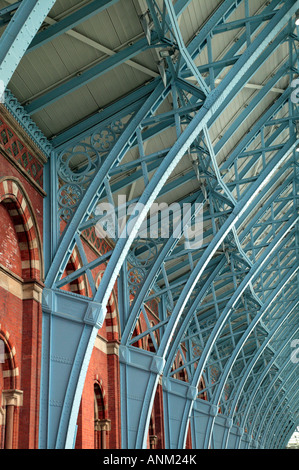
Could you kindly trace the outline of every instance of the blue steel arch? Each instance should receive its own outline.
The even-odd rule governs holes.
[[[100,123],[98,116],[89,119],[58,137],[48,165],[46,184],[49,194],[46,227],[51,227],[51,235],[46,244],[46,263],[47,273],[43,298],[43,347],[40,447],[73,447],[78,408],[90,356],[96,335],[105,318],[105,309],[115,282],[119,283],[122,333],[120,352],[122,395],[122,446],[130,448],[145,447],[151,409],[158,380],[163,375],[166,439],[168,447],[183,447],[190,418],[202,405],[197,397],[199,383],[203,376],[209,393],[207,431],[203,445],[209,447],[214,441],[213,430],[225,384],[239,354],[244,352],[248,337],[256,328],[263,314],[271,307],[275,294],[267,295],[272,281],[277,295],[297,269],[297,160],[295,151],[299,141],[296,129],[297,109],[290,99],[292,89],[288,89],[271,105],[238,143],[223,164],[218,166],[216,158],[225,145],[281,78],[287,76],[292,79],[297,68],[297,56],[292,51],[292,40],[297,39],[293,16],[299,8],[299,2],[272,0],[259,19],[251,22],[246,0],[244,20],[229,23],[229,17],[244,0],[224,0],[188,46],[184,44],[177,19],[191,1],[162,2],[163,15],[154,0],[146,0],[152,20],[151,47],[173,47],[179,59],[176,63],[170,55],[166,58],[167,74],[134,93],[134,101],[124,100],[121,111],[107,110]],[[204,218],[212,224],[206,236],[212,239],[194,253],[183,251],[179,243],[185,233],[173,233],[160,248],[150,269],[146,272],[133,303],[129,305],[127,267],[134,238],[156,197],[171,192],[176,185],[198,178],[198,171],[204,181],[196,194],[185,200],[205,203]],[[145,184],[138,202],[143,205],[138,215],[127,220],[132,229],[128,237],[116,237],[114,250],[90,264],[85,258],[80,234],[95,221],[95,206],[106,197],[112,202],[115,193],[138,178]],[[67,208],[66,229],[60,234],[58,213],[59,205],[58,178],[62,154],[82,143],[85,137],[94,138],[104,130],[117,128],[115,144],[101,162],[101,153],[92,148],[100,163],[80,191],[71,170],[65,164],[63,176],[77,192],[78,202]],[[233,98],[246,84],[250,78],[285,41],[290,47],[289,61],[280,67],[214,146],[209,136],[212,122],[223,113]],[[32,114],[147,48],[148,42],[144,39],[116,56],[28,105],[26,111]],[[132,336],[135,324],[143,311],[150,291],[160,281],[165,287],[151,295],[162,300],[160,324],[145,330],[140,337],[159,331],[161,339],[153,354],[132,347]],[[44,32],[38,33],[30,45],[38,26],[32,30],[27,46],[33,50],[92,15],[101,11],[117,1],[93,2]],[[219,384],[215,387],[207,370],[212,360],[212,350],[218,352],[217,340],[226,324],[230,330],[228,341],[233,355],[221,371]],[[211,37],[245,25],[246,29],[218,64],[213,62]],[[146,157],[142,144],[169,128],[174,128],[177,139],[171,147]],[[121,162],[128,151],[136,146],[140,153],[136,174],[116,185],[110,184],[111,176],[131,167]],[[168,184],[168,177],[189,150],[197,155],[197,170]],[[93,293],[91,298],[64,292],[59,287],[85,273]],[[190,381],[183,383],[172,378],[174,358],[189,340],[184,362]],[[83,256],[83,268],[61,281],[70,254],[76,246]],[[31,6],[23,2],[14,15],[19,21],[6,30],[14,29],[13,42],[24,29]],[[206,330],[210,336],[204,341],[197,315],[204,300],[214,321]],[[239,301],[248,317],[246,328],[235,334],[231,320]],[[105,260],[107,267],[97,291],[93,284],[92,269]],[[169,260],[179,260],[183,253],[185,259],[177,265],[186,272],[172,282],[173,267],[168,267]],[[0,66],[7,71],[9,41],[4,34],[0,41],[6,46],[0,59]],[[211,63],[201,67],[195,66],[195,59],[205,47]],[[46,10],[36,11],[37,25],[41,23],[54,2],[41,2]],[[182,429],[176,430],[173,417],[172,402],[182,415]],[[222,279],[228,279],[234,288],[229,301],[221,292],[225,283]],[[246,374],[233,392],[236,404],[242,393]],[[268,285],[262,278],[270,262],[275,264]],[[215,89],[215,81],[228,64],[233,67]],[[172,110],[159,114],[158,109],[171,96]],[[137,376],[139,389],[135,393],[143,400],[132,400],[130,392]],[[233,410],[227,417],[226,438],[233,429]],[[283,436],[272,440],[267,427],[265,434],[268,443],[278,445]],[[271,136],[264,140],[265,128],[270,125],[277,126]],[[263,162],[254,177],[250,173],[260,157]],[[197,358],[192,351],[192,341],[203,350]],[[6,85],[18,64],[15,60],[8,73]],[[192,423],[193,437],[197,431],[198,416]],[[64,364],[55,362],[54,355],[66,358]],[[230,182],[223,177],[225,170],[233,174]],[[264,197],[267,203],[256,211],[256,206]],[[192,85],[185,78],[195,77],[197,85]],[[277,332],[274,325],[266,342]],[[265,228],[266,221],[273,228],[268,234]],[[60,382],[52,382],[56,374],[63,378]],[[252,360],[263,353],[258,347]],[[273,190],[274,177],[281,184]],[[238,167],[243,157],[248,157],[245,164]],[[66,332],[70,341],[60,341]],[[254,151],[249,146],[259,139]],[[276,325],[286,320],[282,315]],[[281,419],[279,414],[276,418],[277,427]],[[207,71],[210,75],[205,79],[202,74]],[[298,405],[292,396],[289,402]],[[283,118],[277,116],[287,110]],[[252,369],[249,361],[248,376]]]
[[[249,435],[252,434],[257,420],[260,415],[260,411],[261,411],[267,397],[270,392],[273,393],[272,388],[275,382],[280,380],[280,373],[283,372],[283,367],[276,372],[278,373],[274,376],[268,388],[264,390],[264,393],[254,413],[252,421],[250,424],[248,432]],[[259,386],[265,377],[264,370],[257,383],[256,388],[252,397],[248,402],[245,417],[243,420],[245,422],[246,417],[249,411],[248,409],[252,404],[252,399],[254,399],[257,392]],[[289,344],[289,339],[292,339],[297,332],[295,329],[295,332],[290,335],[277,354],[273,357],[272,361],[270,361],[268,365],[272,365],[272,364],[276,358],[281,352],[281,350],[285,349]],[[290,379],[295,371],[295,368],[294,367],[292,371],[287,378]],[[289,361],[286,360],[284,367],[290,366]],[[285,384],[281,383],[280,386],[281,388],[285,388]],[[276,391],[275,393],[280,393]]]
[[[273,406],[274,400],[278,398],[279,393],[282,393],[282,397],[286,398],[286,393],[285,389],[287,384],[291,388],[296,385],[296,381],[294,377],[291,376],[294,374],[290,373],[286,380],[285,384],[280,383],[279,386],[273,395],[273,399],[269,400],[269,404],[266,409],[265,412],[266,412],[265,417],[267,419],[271,422],[271,418],[267,415],[273,411]],[[257,440],[261,441],[262,440],[259,436],[261,435],[257,434]],[[262,419],[260,424],[259,429],[261,428],[264,421]],[[276,377],[275,375],[275,380],[281,380],[280,376]],[[289,382],[291,378],[293,378],[293,381],[289,383]],[[260,441],[260,445],[263,445],[262,444]]]
[[[195,382],[191,382],[194,387],[197,383],[198,385],[198,378],[199,378],[201,374],[201,370],[196,377]],[[220,329],[217,324],[214,328],[215,335],[217,335],[219,332]],[[182,428],[182,432],[186,432],[186,427],[184,427],[184,425],[185,421],[183,420],[182,424],[183,424]],[[231,357],[233,357],[235,353],[236,355],[235,350],[237,353],[237,349],[236,349],[232,351],[233,356]],[[255,320],[255,321],[259,319],[258,315]],[[282,287],[280,285],[280,290],[283,286],[285,284],[282,284]],[[269,306],[267,303],[266,308],[269,308]],[[203,349],[202,357],[203,357],[204,351]],[[295,265],[294,271],[296,269],[297,269]],[[263,310],[263,308],[261,311],[262,314]],[[254,323],[254,319],[253,322],[251,323]],[[177,409],[176,412],[177,414]],[[223,380],[225,380],[224,378]],[[232,301],[233,303],[233,300]],[[211,336],[210,337],[211,339]],[[198,368],[197,369],[198,371]]]
[[[242,392],[242,386],[246,380],[247,379],[248,381],[248,379],[247,375],[251,373],[253,367],[254,367],[255,363],[259,357],[263,352],[263,349],[267,347],[270,341],[276,332],[276,328],[270,332],[269,336],[264,342],[261,346],[260,350],[257,351],[251,362],[248,367],[245,371],[244,376],[238,389],[235,396],[232,407],[231,408],[232,412],[230,413],[229,417],[233,416],[234,410],[235,410],[235,406]],[[281,318],[277,327],[278,328],[280,327],[280,323],[286,321],[288,317],[298,305],[296,301],[294,301],[292,306],[288,309],[286,311],[285,315],[281,317]]]
[[[275,353],[267,365],[263,370],[254,386],[249,399],[246,405],[246,409],[242,417],[241,425],[244,429],[247,421],[247,433],[249,437],[245,447],[250,447],[252,437],[255,433],[252,431],[255,427],[257,419],[267,415],[267,411],[269,410],[271,402],[268,404],[269,408],[267,408],[265,412],[262,412],[263,406],[268,395],[274,391],[273,388],[276,382],[280,381],[279,388],[274,392],[278,394],[281,389],[285,389],[286,383],[283,383],[281,376],[286,368],[290,365],[290,359],[289,354],[283,357],[283,364],[280,368],[277,366],[273,373],[273,377],[271,381],[263,385],[270,369],[274,366],[281,355],[289,345],[290,340],[296,335],[298,330],[295,330],[285,338],[280,347]],[[240,448],[241,444],[241,439],[239,438],[236,443],[236,448]],[[288,375],[288,381],[297,369],[292,368],[292,372]],[[254,408],[255,400],[259,404]],[[256,397],[259,392],[260,397]],[[251,419],[249,419],[250,413],[251,411]],[[258,432],[257,437],[258,439]]]
[[[265,446],[266,448],[270,448],[271,443],[273,440],[275,444],[276,444],[275,440],[279,442],[279,438],[280,436],[279,435],[277,440],[277,434],[276,436],[277,429],[280,425],[281,415],[285,416],[284,417],[284,420],[290,420],[290,422],[293,418],[293,414],[289,408],[289,403],[285,402],[284,404],[285,398],[284,396],[280,401],[278,405],[279,406],[275,409],[276,413],[278,407],[279,411],[276,416],[274,420],[270,418],[270,422],[273,422],[273,432],[268,435],[266,439]],[[293,393],[291,393],[291,400],[295,400],[295,404],[297,402],[298,396],[297,398],[298,392],[298,390],[294,392],[293,389],[293,385],[291,388]],[[285,415],[286,413],[287,417]]]
[[[271,415],[271,406],[273,410],[273,403],[278,397],[283,387],[280,383],[280,385],[277,389],[273,395],[273,396],[272,400],[269,400],[269,403],[266,409],[266,414],[263,416],[259,425],[258,431],[258,435],[260,435],[259,433],[263,426],[267,427],[267,423],[265,423],[265,419],[266,419],[268,414],[270,413]],[[291,373],[290,376],[288,378],[289,381],[292,377]],[[268,420],[270,420],[270,417],[268,417]],[[281,395],[284,396],[284,394]],[[262,434],[261,437],[263,437]]]

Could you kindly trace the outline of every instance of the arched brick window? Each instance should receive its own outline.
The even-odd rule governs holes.
[[[86,296],[88,295],[88,287],[85,276],[79,276],[78,278],[72,281],[68,284],[62,287],[62,289],[71,292]],[[64,273],[62,277],[63,278],[73,273],[82,267],[82,263],[76,247],[72,253],[69,259]]]
[[[29,203],[29,199],[26,197],[25,192],[20,183],[16,180],[9,179],[5,179],[0,182],[0,200],[2,211],[2,216],[8,221],[7,213],[10,218],[12,225],[10,223],[10,231],[14,227],[16,238],[18,242],[18,248],[20,252],[21,264],[18,274],[22,276],[23,280],[31,280],[33,279],[40,280],[42,276],[42,266],[41,241],[33,211]],[[2,210],[6,208],[7,214]],[[6,258],[9,253],[6,253]],[[17,269],[15,265],[14,269]]]
[[[17,363],[15,349],[9,340],[9,333],[0,327],[0,398],[1,402],[0,413],[0,448],[5,449],[17,448],[18,434],[19,408],[22,404],[23,394],[18,388],[19,382],[19,370]]]
[[[94,434],[94,445],[95,449],[108,449],[108,433],[111,429],[111,423],[107,416],[107,409],[106,402],[103,391],[99,384],[95,382],[94,387],[94,417],[95,421]]]

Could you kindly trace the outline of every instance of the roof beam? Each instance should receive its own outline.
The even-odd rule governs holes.
[[[262,21],[266,21],[271,19],[274,15],[276,11],[271,11],[273,12],[264,13],[255,16],[247,17],[243,19],[233,21],[229,23],[220,24],[216,26],[214,30],[214,34],[217,34],[229,31],[235,29],[246,27],[247,22],[248,23],[261,23]]]
[[[268,93],[272,90],[274,85],[288,72],[288,64],[284,64],[272,78],[267,82],[250,102],[246,109],[242,111],[235,121],[231,125],[215,146],[215,153],[218,154],[219,152],[234,134],[241,124],[257,107],[262,101]]]
[[[123,59],[121,57],[123,51],[116,53],[113,51],[109,51],[114,54],[114,58],[118,54],[119,59],[112,60],[108,59],[92,67],[88,70],[83,72],[80,76],[69,80],[64,84],[35,99],[33,99],[29,105],[25,107],[26,111],[30,114],[33,114],[48,105],[65,95],[73,91],[78,88],[77,83],[81,86],[98,77],[104,72],[100,70],[106,71],[124,62],[133,67],[138,68],[142,71],[152,76],[156,76],[157,73],[146,68],[129,60],[131,55],[127,56]],[[236,4],[235,0],[226,0],[222,6],[217,10],[217,14],[213,18],[213,24],[220,21],[224,14],[229,14],[230,10],[235,8]],[[188,5],[190,1],[183,0],[176,3],[174,7],[174,11],[179,16]],[[77,14],[77,12],[64,19],[52,26],[58,25],[69,18]],[[75,35],[80,34],[73,31],[69,31],[70,34]],[[51,28],[39,34],[46,34]],[[144,39],[140,39],[136,44],[140,43],[140,41],[144,41]],[[208,26],[211,26],[209,20]],[[106,49],[104,52],[109,53]],[[30,49],[34,46],[30,45]],[[241,0],[238,0],[238,5]],[[83,39],[79,37],[78,39]],[[153,43],[153,38],[151,42]]]
[[[176,39],[181,56],[184,60],[188,68],[191,70],[200,86],[200,87],[205,94],[208,96],[209,90],[203,78],[199,72],[192,59],[184,43],[182,35],[180,31],[179,25],[177,20],[175,11],[171,1],[169,0],[164,0],[164,3],[167,7],[169,18],[172,28],[173,33]]]
[[[27,0],[26,2],[22,2],[18,8],[11,22],[9,23],[0,39],[0,75],[4,88],[6,88],[26,50],[38,30],[44,19],[55,3],[55,0]]]
[[[75,139],[78,141],[83,138],[87,132],[90,133],[99,127],[107,125],[107,120],[114,120],[126,115],[130,114],[132,107],[135,103],[140,105],[141,102],[144,102],[157,85],[160,79],[154,80],[128,94],[106,107],[87,117],[82,121],[75,124],[68,129],[66,129],[61,133],[51,139],[52,144],[56,149],[67,142],[71,143]]]
[[[104,53],[108,55],[112,55],[116,54],[116,52],[91,39],[84,35],[78,32],[71,29],[67,29],[62,32]],[[56,34],[50,38],[49,37],[49,41],[56,37],[61,34],[58,30],[63,29],[62,22],[70,22],[69,17],[76,14],[73,14],[62,20],[57,21],[52,18],[48,16],[44,19],[44,23],[50,24],[50,28],[46,30],[47,35],[51,28],[51,32]],[[126,63],[132,67],[144,72],[150,76],[155,77],[159,75],[156,72],[144,66],[133,61],[127,61]],[[29,47],[29,52],[37,47],[34,46],[35,38]],[[7,9],[13,7],[17,4],[13,4],[13,0],[5,0],[12,5]],[[111,1],[106,0],[106,6],[103,10],[109,7],[108,3],[112,4]],[[56,33],[52,28],[53,26],[57,27]],[[82,16],[83,7],[80,11]],[[40,33],[37,34],[36,38],[38,38]],[[75,23],[72,27],[76,27]],[[47,41],[43,41],[43,43],[49,42]],[[85,22],[85,19],[81,20]],[[59,22],[60,28],[58,25]],[[88,5],[86,8],[90,6]]]
[[[122,64],[138,54],[149,48],[146,38],[142,38],[134,44],[124,49],[112,56],[78,75],[31,102],[25,109],[28,114],[33,114],[60,99],[70,93],[87,84],[91,81],[99,77],[110,70]],[[154,33],[153,44],[157,36]]]
[[[79,24],[87,20],[93,16],[103,11],[119,1],[120,0],[94,0],[94,1],[84,6],[80,9],[52,25],[48,28],[38,33],[33,40],[27,50],[28,53],[34,50],[59,36],[64,33],[75,27]]]
[[[174,5],[174,9],[177,16],[180,16],[189,5],[192,1],[193,0],[177,0]],[[167,15],[166,18],[167,20]]]
[[[194,38],[189,44],[187,48],[190,55],[195,59],[207,44],[207,37],[215,27],[223,22],[223,17],[227,18],[234,10],[236,6],[236,2],[227,0],[225,0],[211,18],[207,22],[199,33]],[[225,60],[233,59],[236,54],[240,51],[246,42],[246,33],[244,33],[239,39],[231,48],[223,58]],[[272,0],[269,6],[266,7],[263,13],[265,14],[272,11],[280,2],[280,0]],[[253,36],[257,31],[260,26],[258,23],[251,28],[251,35]],[[181,72],[186,69],[184,63],[181,68]],[[243,0],[238,0],[237,2],[238,6]]]
[[[0,11],[0,26],[2,26],[10,22],[12,16],[19,6],[20,6],[21,2],[22,1],[18,1],[14,3],[13,4],[3,8]]]
[[[67,29],[61,32],[78,39],[78,40],[108,55],[112,55],[116,54],[116,52],[91,39],[84,35],[78,32],[71,29]],[[64,26],[66,26],[66,22],[70,22],[70,16],[72,16],[74,20],[74,13],[63,20],[57,21],[52,18],[48,16],[44,19],[44,23],[50,24],[50,28],[46,30],[48,35],[48,33],[51,30],[54,35],[49,40],[49,41],[55,38],[61,33],[57,31],[63,28],[62,22],[65,22]],[[128,60],[126,64],[143,72],[150,76],[154,77],[158,76],[158,73],[144,66],[133,61]],[[14,0],[5,0],[11,5],[3,9],[3,13],[6,13],[3,24],[8,23],[6,10],[10,10],[13,11],[16,7],[22,1],[14,3]],[[76,13],[79,17],[79,24],[81,21],[81,17],[84,18],[84,13],[83,8]],[[104,11],[106,9],[113,4],[111,1],[106,0],[106,7],[102,7]],[[29,52],[37,47],[34,46],[35,38],[29,47]],[[52,27],[54,24],[57,29],[56,34]],[[89,18],[85,18],[82,21],[84,21]],[[77,26],[74,23],[72,27]],[[87,5],[86,8],[90,7],[90,5]],[[2,24],[0,18],[0,26]],[[43,43],[49,42],[47,41],[43,41]],[[114,0],[115,2],[120,0]],[[85,13],[87,15],[87,9]],[[81,16],[79,14],[81,11]],[[59,22],[60,28],[58,25]],[[39,37],[39,34],[36,36]]]
[[[216,26],[224,21],[224,18],[227,18],[243,0],[224,0],[221,4],[212,15],[201,28],[199,32],[189,44],[187,47],[189,53],[192,57],[194,59],[197,55],[207,44],[207,37]],[[182,70],[184,67],[184,63],[181,68]]]
[[[241,153],[247,147],[254,137],[271,117],[274,113],[276,114],[281,107],[285,104],[291,94],[291,90],[287,89],[274,103],[271,107],[267,109],[260,119],[255,123],[253,125],[250,131],[241,142],[238,143],[229,156],[221,165],[221,170],[229,169],[233,166],[235,161]],[[215,145],[217,154],[220,150],[222,145],[221,140]]]

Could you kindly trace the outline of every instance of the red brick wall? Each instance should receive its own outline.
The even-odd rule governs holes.
[[[94,348],[86,377],[81,403],[78,419],[78,429],[76,443],[76,448],[94,449],[94,421],[95,417],[94,408],[94,384],[98,384],[102,392],[104,404],[104,408],[103,412],[104,418],[111,421],[111,430],[106,433],[107,448],[115,449],[120,448],[120,401],[119,378],[119,363],[117,354],[106,354],[101,350]]]
[[[0,337],[4,338],[7,343],[6,354],[8,351],[12,358],[4,364],[0,364],[0,405],[2,405],[2,390],[19,390],[23,392],[23,404],[14,407],[14,425],[13,448],[38,448],[39,393],[41,344],[41,310],[40,297],[42,266],[43,202],[44,195],[42,189],[33,182],[13,161],[11,149],[13,144],[21,141],[9,133],[10,139],[6,144],[3,139],[0,143],[0,219],[1,226],[0,245]],[[27,149],[24,143],[22,150],[22,156],[28,157]],[[0,438],[0,449],[4,444],[4,429]],[[26,227],[26,222],[31,219],[33,227]],[[3,117],[0,115],[0,125],[3,133]],[[34,157],[30,160],[30,164],[38,162]],[[41,183],[41,164],[38,176]],[[3,380],[3,373],[7,376]]]
[[[21,381],[21,390],[23,390],[23,405],[20,409],[20,419],[21,423],[28,423],[28,433],[20,432],[19,443],[19,448],[38,448],[39,415],[40,379],[41,347],[41,319],[42,317],[41,304],[34,300],[23,300],[23,325],[22,348]]]
[[[22,276],[22,272],[21,255],[17,238],[16,230],[13,222],[6,208],[3,204],[0,204],[0,216],[1,226],[6,228],[2,232],[0,240],[0,262],[4,267],[9,269],[16,274],[21,277]]]
[[[15,180],[19,181],[24,189],[24,193],[27,195],[27,199],[29,200],[34,211],[34,214],[36,218],[38,227],[41,235],[43,232],[43,197],[41,193],[27,181],[23,175],[19,173],[17,169],[6,159],[1,155],[0,156],[0,180],[3,178],[8,178],[12,180],[17,179]],[[1,154],[1,146],[0,148],[0,154]]]

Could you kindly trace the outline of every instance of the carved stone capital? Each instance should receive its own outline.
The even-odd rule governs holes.
[[[9,405],[18,406],[22,406],[23,404],[23,391],[18,390],[14,389],[15,390],[3,390],[2,393],[2,406],[11,406]]]
[[[111,429],[111,420],[107,419],[96,419],[95,422],[95,430],[98,431],[110,431]]]

